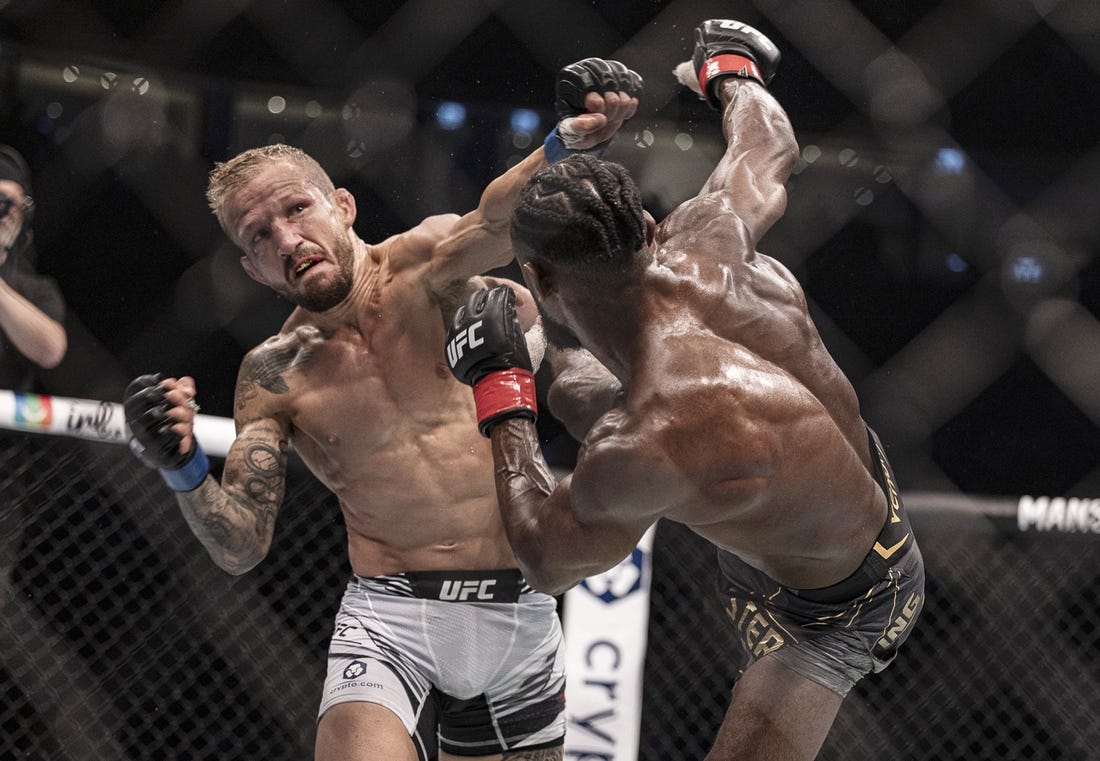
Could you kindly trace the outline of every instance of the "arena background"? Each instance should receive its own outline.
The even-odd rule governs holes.
[[[1100,7],[1091,0],[961,0],[957,2],[454,1],[366,2],[105,2],[0,0],[0,140],[20,148],[33,168],[39,269],[57,278],[69,303],[70,354],[37,390],[84,399],[117,400],[130,377],[153,370],[196,377],[204,412],[229,416],[236,370],[244,352],[279,328],[288,306],[246,278],[202,200],[211,163],[258,143],[285,140],[309,150],[359,199],[359,234],[375,241],[436,212],[472,209],[483,186],[550,129],[553,74],[560,66],[591,54],[623,60],[646,78],[644,104],[609,153],[633,170],[658,218],[698,189],[722,149],[717,118],[671,80],[670,69],[690,53],[690,30],[705,17],[737,17],[769,34],[785,55],[772,89],[791,116],[805,159],[789,182],[789,210],[760,246],[798,274],[824,339],[858,389],[865,416],[886,442],[929,564],[929,606],[895,666],[858,686],[844,707],[821,758],[1006,759],[1096,758],[1100,685],[1097,537],[1100,490],[1100,193]],[[346,564],[338,509],[304,470],[296,467],[271,556],[250,575],[230,579],[216,570],[191,536],[163,485],[114,445],[1,430],[0,759],[308,758],[325,644]],[[693,536],[663,523],[657,531],[640,759],[700,759],[724,709],[733,672],[732,633],[708,594],[713,559]],[[540,421],[548,458],[567,469],[576,447],[550,418]],[[1025,494],[1054,510],[1021,531],[1015,507]],[[1083,521],[1059,520],[1062,497],[1085,512]]]

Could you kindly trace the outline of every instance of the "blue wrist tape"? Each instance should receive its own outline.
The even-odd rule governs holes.
[[[564,145],[559,136],[557,125],[546,135],[543,143],[546,159],[548,163],[555,163],[569,156],[570,152]]]
[[[209,462],[197,440],[193,440],[193,456],[184,466],[177,470],[159,469],[160,474],[168,486],[176,491],[185,492],[194,490],[201,484],[209,472]]]
[[[571,150],[566,147],[559,136],[557,124],[546,136],[543,143],[545,156],[548,163],[553,164],[575,153],[585,153],[599,158],[610,144],[611,138],[589,149],[581,150]]]

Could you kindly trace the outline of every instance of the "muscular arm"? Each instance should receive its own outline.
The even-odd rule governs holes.
[[[445,238],[436,244],[432,259],[430,278],[433,289],[437,292],[456,280],[462,280],[508,263],[511,259],[510,223],[513,206],[520,191],[529,178],[546,165],[545,150],[540,146],[523,160],[489,184],[482,195],[477,209],[461,217]],[[575,147],[582,149],[589,148],[612,138],[624,122],[634,114],[638,103],[637,97],[620,97],[619,93],[609,92],[601,94],[590,91],[585,98],[586,113],[568,119],[571,130],[584,137]]]
[[[525,578],[533,587],[550,594],[559,594],[588,577],[613,567],[632,551],[652,520],[613,521],[581,521],[574,508],[573,476],[569,476],[556,485],[540,449],[534,424],[528,420],[510,419],[495,425],[491,433],[497,495],[507,535]]]
[[[285,478],[288,448],[286,435],[272,420],[257,420],[241,427],[227,457],[220,486],[209,475],[197,490],[177,494],[177,501],[188,524],[218,566],[234,575],[245,573],[259,563],[268,553],[274,530],[275,518],[285,492]]]
[[[727,150],[701,191],[700,197],[714,194],[744,222],[753,247],[782,215],[786,207],[785,183],[798,158],[798,146],[787,114],[764,86],[750,79],[727,77],[718,82],[718,93],[723,106],[723,130],[727,143]]]
[[[583,349],[564,349],[551,345],[547,345],[546,358],[552,366],[554,378],[547,394],[547,402],[551,413],[564,425],[571,436],[578,441],[582,441],[597,419],[622,401],[622,387],[617,378],[590,353]]]
[[[272,400],[287,389],[283,375],[301,353],[260,348],[247,356],[239,373],[236,396],[237,435],[227,455],[220,485],[210,475],[194,491],[177,493],[177,501],[189,526],[218,566],[232,575],[243,574],[257,565],[267,555],[274,532],[275,519],[285,493],[285,479],[289,446],[289,423],[272,411]],[[191,445],[186,437],[182,445],[185,449]]]
[[[542,147],[493,181],[483,192],[477,209],[461,217],[451,229],[448,235],[436,244],[432,257],[430,277],[433,287],[437,290],[456,280],[462,280],[508,263],[512,256],[509,228],[512,208],[520,190],[529,177],[546,164]]]

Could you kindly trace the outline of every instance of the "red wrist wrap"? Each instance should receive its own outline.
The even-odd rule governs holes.
[[[530,371],[519,368],[491,372],[478,381],[473,387],[479,427],[485,435],[489,435],[482,426],[486,421],[505,412],[513,410],[527,410],[537,416],[537,405],[534,376]]]
[[[708,82],[718,75],[725,74],[746,78],[752,78],[764,85],[764,80],[759,68],[752,59],[739,55],[726,53],[718,55],[708,59],[699,71],[699,82],[701,90],[706,94]]]

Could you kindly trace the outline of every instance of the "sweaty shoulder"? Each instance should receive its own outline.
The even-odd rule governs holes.
[[[417,225],[404,232],[389,238],[379,245],[386,247],[391,267],[398,269],[405,267],[413,267],[426,264],[430,262],[437,244],[446,238],[460,217],[456,214],[443,214],[427,217]]]
[[[708,193],[685,201],[673,210],[657,227],[654,240],[658,247],[673,250],[681,250],[719,259],[747,259],[752,257],[755,247],[748,228],[737,212],[728,193]]]
[[[674,465],[647,425],[640,425],[622,408],[616,408],[602,417],[593,425],[581,447],[572,479],[573,500],[576,511],[588,519],[619,519],[642,520],[657,519],[666,508],[682,499],[688,484],[675,473]]]

